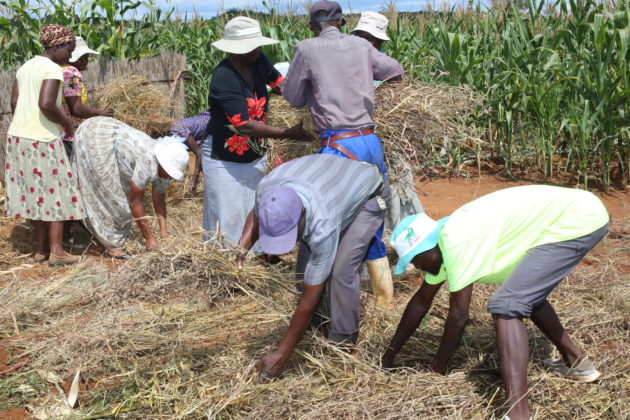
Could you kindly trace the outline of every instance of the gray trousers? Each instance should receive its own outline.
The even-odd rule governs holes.
[[[487,305],[488,312],[512,317],[525,318],[530,316],[533,309],[541,305],[564,277],[566,277],[588,252],[596,246],[606,234],[608,230],[608,223],[601,228],[589,234],[567,241],[545,244],[529,249],[525,255],[514,269],[500,288],[489,299]]]
[[[330,327],[328,339],[334,342],[355,343],[358,336],[360,320],[360,276],[359,269],[374,235],[383,222],[386,210],[381,209],[376,197],[367,201],[363,208],[351,224],[342,232],[331,274],[328,279],[326,288],[317,311],[319,315],[330,319]],[[302,242],[299,247],[296,271],[297,279],[303,279],[303,273],[310,256],[310,252],[307,245]],[[389,186],[386,182],[381,197],[388,203],[391,196]]]

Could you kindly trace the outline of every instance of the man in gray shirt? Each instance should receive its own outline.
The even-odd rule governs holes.
[[[310,28],[317,37],[301,41],[295,46],[294,53],[286,78],[282,85],[282,94],[291,106],[297,107],[308,104],[316,130],[320,132],[322,149],[318,152],[372,163],[379,168],[386,180],[387,174],[381,141],[374,131],[374,123],[372,117],[375,102],[373,80],[386,81],[400,77],[403,72],[402,66],[394,59],[377,50],[366,39],[342,34],[339,28],[345,23],[340,5],[333,1],[318,1],[310,8]],[[378,301],[384,308],[392,305],[393,289],[385,245],[382,240],[383,225],[377,231],[366,256],[373,288]]]
[[[257,240],[264,253],[274,255],[287,254],[300,241],[296,273],[304,282],[303,294],[284,337],[276,350],[260,359],[262,377],[275,377],[280,375],[286,362],[308,326],[318,305],[329,308],[330,325],[328,339],[334,342],[351,344],[355,343],[358,335],[360,316],[360,283],[359,268],[374,234],[383,222],[388,197],[380,171],[373,165],[363,162],[355,162],[335,156],[317,154],[304,157],[284,163],[265,176],[257,188],[255,208],[248,217],[238,246],[247,251]]]

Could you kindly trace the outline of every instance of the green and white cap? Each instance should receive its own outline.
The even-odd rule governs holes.
[[[440,233],[448,217],[436,221],[431,218],[425,213],[420,213],[405,218],[397,225],[393,231],[390,239],[390,243],[395,249],[399,257],[394,274],[402,274],[415,256],[433,248],[437,245]]]

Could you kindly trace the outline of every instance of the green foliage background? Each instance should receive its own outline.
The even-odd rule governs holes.
[[[386,44],[386,52],[399,60],[412,75],[425,82],[471,85],[486,97],[484,106],[479,108],[470,121],[485,141],[484,151],[502,160],[509,175],[518,167],[534,168],[546,178],[553,177],[557,171],[573,171],[585,187],[593,179],[606,188],[614,181],[628,183],[630,158],[629,75],[630,1],[624,0],[608,3],[591,0],[560,0],[551,4],[536,0],[525,1],[526,9],[507,6],[491,9],[454,9],[449,12],[399,13],[389,7],[391,41]],[[191,80],[186,87],[188,114],[196,113],[206,107],[209,82],[213,69],[225,55],[209,45],[221,37],[224,23],[235,13],[226,13],[214,19],[204,20],[196,16],[176,17],[172,10],[160,10],[155,1],[113,0],[77,1],[52,0],[49,4],[32,4],[26,0],[0,0],[0,68],[12,68],[39,52],[38,31],[46,23],[58,23],[72,28],[100,51],[103,57],[136,58],[157,53],[161,50],[175,50],[187,56]],[[260,20],[265,34],[282,42],[265,50],[273,61],[289,61],[294,43],[311,36],[305,16],[279,12],[267,4],[265,14],[242,11]],[[459,150],[450,150],[452,165],[460,165],[479,152],[462,146]],[[611,173],[616,173],[619,179],[611,180]],[[349,17],[349,28],[356,17]]]

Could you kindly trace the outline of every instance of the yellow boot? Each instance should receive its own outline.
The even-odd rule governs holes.
[[[379,305],[386,309],[391,309],[393,306],[393,285],[391,271],[387,257],[366,261],[371,283],[373,293],[376,298]]]

